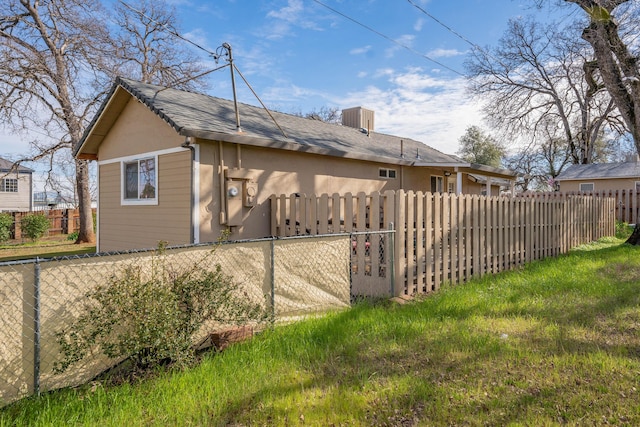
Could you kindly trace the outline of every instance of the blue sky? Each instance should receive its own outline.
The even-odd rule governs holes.
[[[532,14],[545,21],[552,19],[548,11],[531,8],[531,1],[488,0],[321,0],[321,4],[313,0],[230,0],[211,2],[192,0],[174,2],[180,12],[184,35],[213,51],[225,41],[232,45],[236,64],[268,107],[285,112],[307,112],[325,106],[343,108],[361,106],[375,110],[376,131],[414,138],[446,153],[456,153],[459,140],[468,125],[482,124],[479,106],[466,94],[463,63],[471,45],[453,32],[480,46],[494,45],[502,35],[510,18]],[[231,99],[229,73],[226,69],[211,76],[209,94]],[[258,104],[242,81],[238,81],[240,101]],[[555,14],[556,20],[575,12],[575,8],[567,8]],[[450,28],[445,28],[414,5],[420,7]],[[330,11],[323,4],[339,12]]]
[[[549,11],[533,9],[529,0],[252,0],[170,0],[177,10],[181,26],[180,33],[212,52],[225,41],[232,46],[236,65],[268,107],[283,112],[306,112],[323,107],[345,108],[362,106],[375,111],[376,131],[414,138],[446,153],[456,153],[459,140],[468,126],[483,124],[479,106],[466,94],[463,63],[471,45],[452,32],[456,32],[479,46],[494,45],[504,32],[508,19],[533,13],[542,21],[550,21]],[[229,70],[225,68],[210,75],[208,94],[228,99],[232,97]],[[0,133],[0,153],[10,153],[14,156],[29,151],[24,138]],[[240,102],[259,104],[241,79],[236,78]],[[554,18],[559,19],[577,13],[574,6],[556,12]],[[213,69],[217,65],[205,51],[195,51]],[[420,7],[451,29],[445,28],[415,6]],[[191,47],[183,41],[175,40],[187,49]]]

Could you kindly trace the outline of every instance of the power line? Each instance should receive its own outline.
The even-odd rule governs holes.
[[[452,68],[404,44],[384,34],[365,24],[360,22],[353,18],[325,4],[319,0],[313,0],[313,1],[331,11],[354,23],[383,38],[405,49],[438,65],[460,76],[465,77],[463,74]]]
[[[447,25],[428,12],[423,8],[416,4],[411,0],[406,0],[417,9],[430,18],[446,29],[450,32],[469,44],[474,48],[482,50],[479,46]]]
[[[150,17],[149,17],[143,12],[134,8],[122,0],[118,0],[121,4],[130,10],[139,15],[149,20],[150,21],[162,26],[168,33],[186,42],[207,53],[212,56],[215,56],[215,53],[210,51],[202,46],[183,36],[170,26],[157,21]]]

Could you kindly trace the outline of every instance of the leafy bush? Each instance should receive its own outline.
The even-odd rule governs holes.
[[[7,213],[0,213],[0,242],[5,242],[10,239],[11,235],[11,227],[14,222],[13,216]]]
[[[73,232],[68,234],[67,236],[67,240],[71,241],[75,241],[77,240],[79,235],[79,231],[75,231]]]
[[[71,325],[57,333],[57,339],[65,359],[54,367],[57,372],[63,372],[70,366],[83,358],[97,346],[109,358],[130,358],[135,370],[146,370],[169,360],[179,367],[187,367],[195,358],[194,337],[206,322],[217,322],[228,324],[241,324],[251,321],[259,322],[267,319],[266,310],[258,303],[252,303],[241,293],[238,285],[222,273],[220,266],[213,263],[212,258],[213,251],[186,266],[170,265],[162,246],[153,257],[151,263],[131,264],[112,277],[107,284],[99,286],[87,294],[88,300],[81,315]]]
[[[22,218],[21,222],[21,226],[22,234],[29,238],[33,241],[36,241],[42,237],[49,230],[50,226],[50,221],[45,215],[41,214],[28,214]]]
[[[615,236],[620,239],[625,239],[629,238],[634,228],[625,222],[617,221],[616,220]]]

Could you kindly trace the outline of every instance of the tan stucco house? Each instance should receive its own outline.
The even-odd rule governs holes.
[[[415,140],[374,132],[373,112],[359,107],[343,111],[343,126],[270,111],[241,103],[236,109],[233,101],[133,81],[119,78],[74,152],[78,158],[96,160],[98,165],[98,251],[153,247],[162,239],[173,245],[216,241],[222,229],[230,229],[232,239],[266,237],[270,232],[270,212],[269,197],[273,194],[312,194],[404,190],[476,193],[495,191],[491,179],[515,179],[515,174],[509,171],[466,163]],[[477,176],[484,176],[485,184],[478,183]]]
[[[0,211],[31,211],[33,207],[32,197],[33,193],[32,176],[33,170],[23,166],[17,166],[12,162],[0,157]]]
[[[634,189],[640,192],[640,163],[635,160],[626,162],[599,164],[587,164],[571,165],[560,174],[556,179],[559,192],[594,192],[627,190]]]

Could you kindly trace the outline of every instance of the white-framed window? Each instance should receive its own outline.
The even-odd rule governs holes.
[[[379,171],[379,177],[384,178],[391,179],[395,179],[397,176],[396,170],[392,169],[380,168]]]
[[[431,176],[430,179],[430,187],[431,193],[442,193],[443,191],[443,186],[444,180],[442,176]]]
[[[3,178],[0,185],[0,191],[3,192],[18,192],[18,179],[16,178]]]
[[[157,203],[157,156],[143,158],[123,161],[121,162],[122,190],[122,204],[147,204],[152,205]]]
[[[594,190],[594,183],[580,183],[579,186],[579,191],[582,192],[593,192]]]
[[[640,181],[635,181],[635,190],[636,192],[640,192]]]

